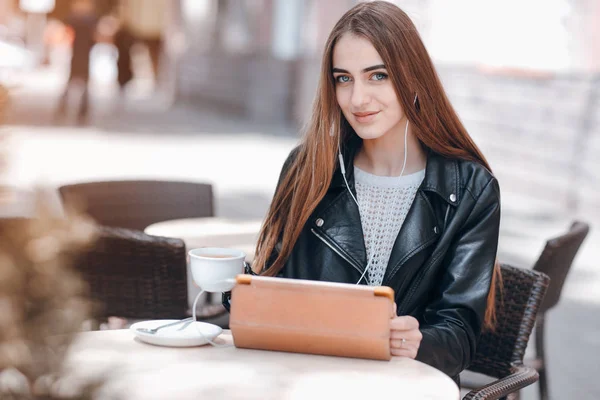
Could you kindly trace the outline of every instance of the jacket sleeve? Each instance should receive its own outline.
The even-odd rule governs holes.
[[[481,332],[497,253],[500,217],[500,194],[497,180],[493,177],[481,192],[469,217],[446,253],[444,261],[445,266],[431,297],[432,301],[425,309],[421,319],[421,331],[423,336],[416,360],[424,362],[454,377],[468,367],[475,353],[478,339]]]

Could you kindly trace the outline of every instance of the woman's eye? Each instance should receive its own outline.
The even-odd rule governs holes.
[[[343,76],[343,75],[335,78],[337,83],[346,83],[350,81],[350,78],[347,76]]]
[[[388,77],[387,74],[381,73],[377,73],[372,76],[373,80],[379,81],[382,80],[386,79]]]

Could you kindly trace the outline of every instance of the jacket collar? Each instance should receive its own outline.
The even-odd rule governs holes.
[[[429,149],[427,160],[427,164],[424,179],[421,185],[420,190],[433,192],[437,194],[449,204],[455,206],[460,202],[462,195],[460,185],[460,177],[458,161],[456,160],[447,158]]]
[[[447,158],[431,150],[428,150],[425,176],[419,190],[424,191],[432,192],[438,195],[450,205],[455,206],[460,202],[463,194],[460,190],[460,179],[458,161]],[[354,185],[354,174],[353,161],[357,152],[361,145],[354,139],[342,150],[346,173],[346,178],[352,191],[355,192]],[[335,188],[345,187],[345,182],[338,164],[334,173],[330,187]]]

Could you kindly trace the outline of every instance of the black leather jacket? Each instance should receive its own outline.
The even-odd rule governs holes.
[[[430,151],[428,155],[425,176],[395,242],[382,285],[391,287],[395,291],[398,315],[411,315],[418,319],[423,337],[417,358],[456,379],[459,373],[470,365],[482,327],[498,244],[500,216],[500,195],[498,182],[490,172],[478,163],[446,158]],[[367,263],[367,258],[358,208],[349,193],[338,167],[327,193],[306,224],[279,276],[290,278],[353,283],[358,281]],[[350,189],[355,193],[352,161],[357,149],[346,151],[346,171]],[[284,165],[284,171],[294,155],[294,150]]]

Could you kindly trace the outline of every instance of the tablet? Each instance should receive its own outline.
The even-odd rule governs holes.
[[[243,348],[385,360],[390,360],[390,320],[393,315],[394,290],[384,286],[371,286],[326,282],[246,275],[237,275],[235,286],[232,290],[230,320],[229,324],[236,347]]]

